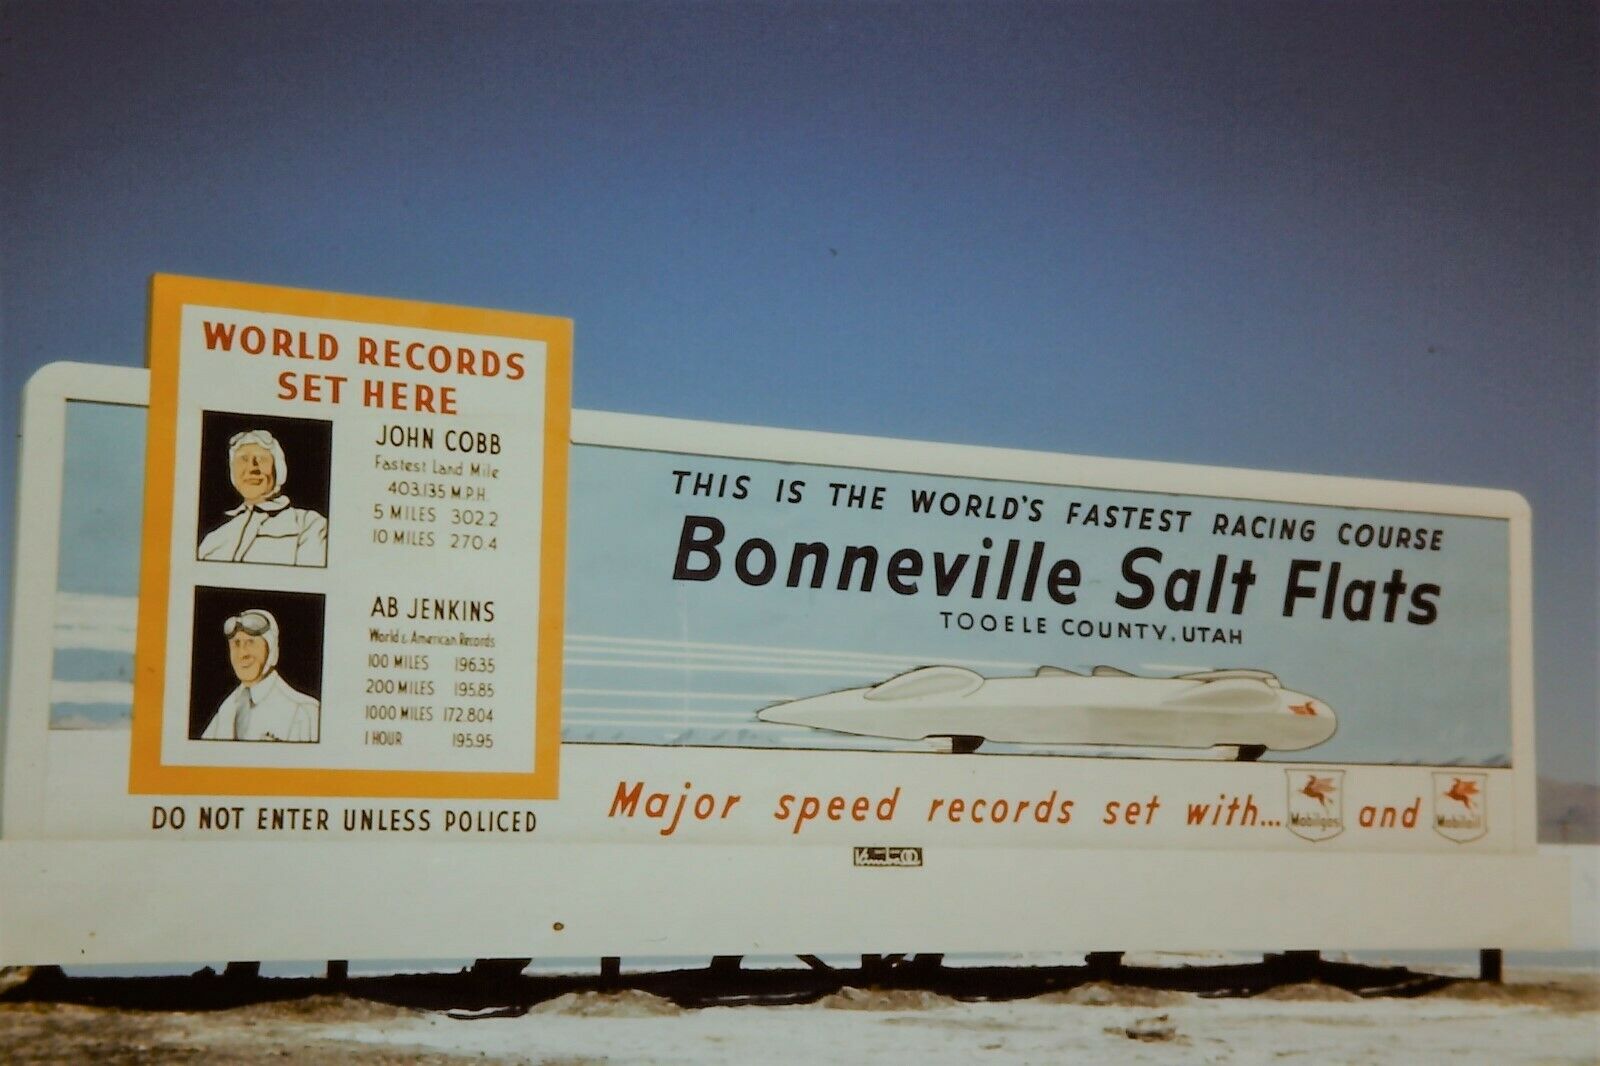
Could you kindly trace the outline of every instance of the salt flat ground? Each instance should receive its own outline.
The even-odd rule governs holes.
[[[507,1017],[412,1010],[332,995],[211,1012],[145,1012],[37,1002],[0,1004],[0,1060],[15,1064],[93,1060],[104,1066],[138,1062],[481,1063],[696,1063],[914,1062],[919,1064],[986,1062],[1269,1063],[1600,1063],[1600,977],[1594,974],[1521,972],[1502,986],[1459,984],[1418,998],[1362,998],[1323,984],[1287,986],[1250,998],[1203,998],[1192,994],[1095,984],[1021,1000],[961,1002],[923,991],[845,989],[809,1005],[684,1008],[644,992],[569,993]]]

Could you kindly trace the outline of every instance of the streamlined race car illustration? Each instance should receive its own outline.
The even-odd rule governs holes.
[[[1275,674],[1259,669],[1220,669],[1163,677],[1141,677],[1111,666],[1097,666],[1088,675],[1044,665],[1033,676],[987,678],[967,668],[942,665],[921,667],[866,688],[853,688],[776,704],[758,711],[759,720],[871,737],[944,742],[955,752],[974,752],[984,741],[1042,745],[1121,745],[1187,749],[1237,747],[1236,759],[1250,761],[1270,750],[1301,750],[1325,742],[1336,730],[1336,717],[1328,706],[1310,695],[1285,689]]]

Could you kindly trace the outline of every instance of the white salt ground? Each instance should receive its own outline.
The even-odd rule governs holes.
[[[1313,987],[1299,990],[1304,998],[1204,999],[1181,993],[1154,1005],[1074,1003],[1064,997],[995,1003],[964,1003],[936,1000],[909,1005],[900,993],[854,992],[840,1001],[803,1006],[682,1009],[636,992],[608,1006],[583,1000],[516,1018],[460,1021],[437,1016],[387,1020],[381,1025],[324,1028],[321,1038],[475,1055],[500,1062],[706,1064],[857,1062],[969,1063],[978,1057],[987,1062],[1250,1063],[1365,1064],[1408,1063],[1600,1064],[1600,1011],[1572,1009],[1568,998],[1559,1010],[1516,995],[1487,1000],[1435,995],[1414,1000],[1325,998]]]

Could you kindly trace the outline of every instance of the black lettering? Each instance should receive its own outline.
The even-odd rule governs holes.
[[[683,581],[710,581],[718,575],[721,563],[720,556],[716,549],[725,537],[725,525],[713,516],[685,516],[672,579]],[[705,563],[697,568],[691,568],[689,561],[690,555],[698,553],[705,557]]]
[[[1131,549],[1124,557],[1121,570],[1124,579],[1140,590],[1137,595],[1129,595],[1118,591],[1115,598],[1119,606],[1131,609],[1141,609],[1153,602],[1155,595],[1155,582],[1137,570],[1136,563],[1147,559],[1159,564],[1163,557],[1161,550],[1148,547]]]

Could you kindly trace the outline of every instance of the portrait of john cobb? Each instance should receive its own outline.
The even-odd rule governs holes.
[[[194,675],[191,693],[190,734],[192,739],[226,741],[317,743],[320,739],[320,697],[300,688],[320,689],[321,658],[320,597],[246,590],[197,589]],[[236,606],[240,602],[255,604],[288,598],[318,601],[312,604],[279,602],[277,613],[265,606]],[[294,662],[293,673],[301,687],[294,685],[279,672],[287,652]],[[293,619],[294,624],[280,623],[281,612]]]
[[[202,433],[199,560],[318,567],[327,564],[328,541],[327,498],[328,422],[204,412]],[[307,492],[297,507],[287,492],[290,450],[295,453],[297,470],[303,462],[309,471],[301,480]],[[221,476],[225,438],[226,482]]]

